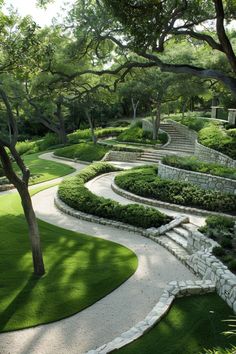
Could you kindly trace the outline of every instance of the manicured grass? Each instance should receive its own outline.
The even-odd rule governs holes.
[[[195,296],[185,298],[177,299],[167,316],[149,332],[139,339],[127,346],[118,350],[118,354],[149,354],[153,353],[158,354],[196,354],[205,353],[204,349],[223,348],[229,348],[233,345],[236,345],[236,336],[229,338],[221,333],[228,330],[227,323],[222,321],[228,319],[233,315],[232,311],[218,295],[214,294]],[[220,351],[216,353],[222,353]]]
[[[109,148],[98,144],[94,145],[93,143],[79,143],[81,144],[77,144],[58,149],[55,151],[55,155],[65,157],[67,158],[78,159],[82,161],[89,161],[87,162],[97,161],[101,160],[104,156],[109,150]]]
[[[16,193],[0,196],[0,321],[0,332],[14,330],[33,326],[58,320],[76,313],[92,304],[112,291],[133,274],[137,266],[137,256],[128,249],[115,243],[73,232],[39,221],[46,271],[45,277],[39,278],[32,275],[32,262],[27,229],[24,217],[23,217],[19,198]],[[45,189],[45,186],[32,193]]]
[[[30,184],[34,184],[51,180],[71,173],[75,171],[73,168],[67,165],[60,163],[58,163],[53,161],[49,161],[41,159],[39,157],[42,153],[43,152],[39,153],[33,154],[23,156],[23,159],[27,167],[30,169],[32,178],[31,179]]]

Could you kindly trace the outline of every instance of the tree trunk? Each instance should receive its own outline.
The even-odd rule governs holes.
[[[161,114],[161,102],[159,99],[156,104],[156,116],[154,120],[153,121],[153,140],[157,140],[158,136],[159,128],[160,130]]]
[[[58,136],[59,134],[60,143],[65,144],[67,143],[67,136],[65,128],[65,124],[64,117],[62,111],[62,106],[63,98],[61,97],[60,96],[56,104],[57,105],[57,109],[56,113],[55,113],[58,119],[59,125],[59,129]]]
[[[30,242],[31,244],[33,262],[34,272],[36,276],[42,276],[45,272],[42,253],[40,243],[40,238],[37,221],[33,208],[31,198],[28,190],[28,186],[29,172],[18,153],[16,152],[15,147],[9,146],[10,150],[12,150],[14,156],[17,164],[21,170],[23,174],[22,179],[17,175],[13,169],[12,164],[4,146],[0,144],[0,157],[3,169],[6,176],[9,180],[16,188],[20,196],[23,209],[28,226]]]
[[[33,209],[31,198],[27,187],[23,184],[19,187],[17,189],[20,195],[25,217],[27,222],[29,231],[29,235],[31,246],[33,262],[34,270],[35,275],[40,276],[42,276],[45,272],[44,264],[42,254],[38,225],[34,210]]]
[[[133,115],[133,121],[137,120],[136,119],[137,108],[139,104],[139,100],[135,103],[133,98],[130,100],[132,101]]]
[[[85,113],[89,123],[91,133],[93,144],[96,145],[97,143],[97,138],[95,134],[94,127],[89,111],[86,108]]]
[[[183,102],[182,107],[182,118],[184,118],[185,114],[186,107],[188,102],[188,100],[187,100]]]

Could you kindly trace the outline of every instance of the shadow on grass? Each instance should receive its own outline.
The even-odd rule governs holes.
[[[109,293],[131,276],[135,270],[137,265],[136,256],[126,248],[114,243],[65,230],[40,221],[39,223],[46,269],[46,274],[41,278],[36,278],[32,275],[32,261],[27,229],[24,218],[20,216],[5,215],[0,217],[0,328],[1,332],[30,327],[40,324],[47,323],[67,317],[78,312],[94,303]]]

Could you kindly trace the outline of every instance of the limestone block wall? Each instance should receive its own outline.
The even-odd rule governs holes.
[[[214,190],[218,190],[227,193],[231,194],[236,195],[236,180],[220,177],[202,173],[185,170],[170,166],[160,163],[158,169],[158,174],[161,178],[188,182],[196,185],[204,189],[209,190],[213,189]]]
[[[223,154],[217,151],[210,148],[206,147],[201,144],[196,140],[195,145],[195,150],[194,155],[198,158],[203,161],[215,163],[217,163],[230,167],[236,167],[236,160],[234,160],[226,155]]]
[[[109,152],[108,152],[103,159],[105,161],[134,161],[139,157],[141,156],[141,153],[137,152],[118,151],[113,151],[113,150]]]
[[[210,280],[216,283],[216,289],[221,298],[225,300],[232,309],[236,312],[236,276],[214,256],[209,252],[202,251],[198,251],[189,257],[188,262],[189,266],[194,269],[196,273],[201,275],[204,280]]]
[[[199,251],[207,251],[211,252],[214,247],[219,246],[219,244],[215,241],[207,237],[198,231],[194,231],[189,234],[187,244],[187,250],[188,250],[190,254],[192,254]]]

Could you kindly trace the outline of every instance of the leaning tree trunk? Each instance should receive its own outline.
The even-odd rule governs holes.
[[[55,114],[56,114],[59,124],[59,128],[58,133],[60,141],[60,143],[65,144],[67,143],[67,136],[65,126],[64,115],[63,117],[62,106],[63,99],[64,98],[60,97],[57,102],[56,105],[57,105],[57,109]]]
[[[8,155],[4,146],[0,145],[0,157],[3,169],[6,176],[9,180],[16,188],[21,198],[21,201],[26,220],[28,225],[29,235],[31,245],[33,262],[34,272],[36,276],[42,276],[45,272],[44,264],[40,242],[40,238],[38,226],[36,217],[34,212],[30,195],[28,188],[29,172],[25,166],[23,161],[20,156],[15,149],[15,147],[9,147],[17,164],[21,170],[23,174],[22,179],[17,175],[13,169],[11,161]]]
[[[29,235],[31,246],[33,262],[34,269],[34,273],[39,276],[42,276],[45,272],[42,254],[38,225],[34,210],[33,208],[31,199],[29,191],[27,187],[23,184],[21,186],[17,188],[21,198],[22,208],[23,206],[24,213],[28,226],[29,231]]]

